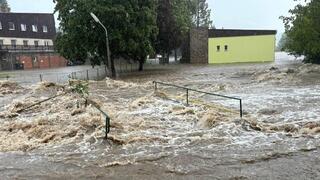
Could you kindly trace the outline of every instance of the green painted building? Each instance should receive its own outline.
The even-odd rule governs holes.
[[[208,51],[208,60],[209,64],[227,63],[250,62],[271,62],[275,60],[276,31],[268,30],[246,30],[215,29],[209,30]]]
[[[259,62],[273,62],[275,58],[276,35],[277,31],[273,30],[249,30],[227,29],[213,29],[199,28],[195,28],[190,31],[189,51],[188,58],[190,60],[185,62],[190,63],[207,63],[211,64],[234,63]]]

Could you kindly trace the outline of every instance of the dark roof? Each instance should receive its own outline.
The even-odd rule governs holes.
[[[45,39],[54,39],[54,38],[56,34],[55,22],[53,14],[43,13],[0,13],[0,20],[2,27],[2,29],[0,29],[0,37],[5,37],[24,38]],[[15,30],[11,31],[10,29],[9,31],[9,22],[13,22],[15,25]],[[27,31],[21,31],[21,24],[26,24],[27,27]],[[37,25],[38,29],[38,32],[33,32],[32,29],[32,25]],[[47,26],[48,30],[48,32],[47,33],[43,32],[43,26]]]
[[[275,30],[249,30],[231,29],[210,29],[209,32],[209,36],[210,38],[217,37],[229,37],[244,36],[248,36],[265,35],[273,35],[277,34],[277,31]]]

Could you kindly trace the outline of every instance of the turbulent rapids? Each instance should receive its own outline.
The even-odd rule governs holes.
[[[70,86],[45,82],[28,87],[23,87],[16,83],[7,81],[0,82],[0,97],[3,103],[0,109],[0,151],[4,153],[0,158],[2,162],[8,162],[12,152],[25,152],[29,156],[14,157],[23,161],[35,155],[38,159],[34,161],[64,167],[60,164],[72,164],[89,172],[99,169],[100,177],[109,177],[101,169],[109,168],[116,174],[122,175],[121,170],[126,169],[129,174],[143,168],[142,175],[179,175],[192,176],[203,175],[233,178],[263,178],[269,175],[258,165],[262,163],[287,164],[292,163],[290,157],[299,161],[309,161],[310,166],[320,168],[312,162],[311,157],[318,156],[320,129],[319,109],[320,105],[320,67],[315,65],[293,65],[289,67],[276,66],[268,67],[264,66],[258,67],[254,66],[237,68],[231,67],[216,68],[212,72],[212,67],[179,67],[180,71],[171,71],[164,75],[161,71],[136,78],[128,77],[118,80],[107,79],[100,82],[90,82],[90,99],[111,117],[111,130],[108,141],[104,139],[105,118],[91,105],[85,107],[85,101],[76,93],[70,92]],[[156,79],[216,93],[241,97],[245,105],[245,116],[241,120],[235,102],[199,94],[191,93],[190,106],[184,105],[185,93],[173,88],[161,87],[155,93],[151,82]],[[58,94],[62,95],[51,100],[21,112],[19,111],[35,103]],[[275,178],[292,173],[289,168],[282,171],[275,171]],[[230,173],[226,176],[225,169],[230,169]],[[47,177],[56,177],[53,173]],[[88,178],[93,176],[81,174]],[[299,163],[291,166],[299,167]],[[79,172],[76,167],[73,172]],[[79,176],[72,174],[73,178]],[[252,174],[253,171],[260,174]]]

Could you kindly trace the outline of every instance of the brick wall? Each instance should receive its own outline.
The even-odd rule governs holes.
[[[24,64],[24,68],[25,70],[36,69],[44,69],[53,68],[64,67],[68,64],[67,63],[66,59],[62,57],[58,54],[28,54],[24,55],[21,55],[17,56],[17,60],[18,59],[20,63]],[[35,60],[36,58],[36,62]]]
[[[195,28],[190,30],[190,42],[189,46],[190,60],[189,62],[191,63],[206,64],[208,63],[208,37],[209,39],[208,32],[208,28]]]
[[[32,57],[27,55],[26,55],[19,56],[19,59],[20,63],[24,64],[24,69],[27,69],[25,70],[29,69],[33,69]]]
[[[50,68],[50,59],[48,55],[40,55],[36,58],[38,58],[39,64],[39,68],[42,69],[46,69]]]

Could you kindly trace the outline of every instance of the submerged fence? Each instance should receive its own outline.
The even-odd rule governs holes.
[[[94,68],[90,68],[88,65],[88,69],[84,70],[79,70],[69,69],[74,67],[70,67],[58,69],[53,69],[34,71],[24,71],[6,72],[0,73],[0,81],[2,80],[13,81],[18,83],[22,85],[30,85],[45,81],[50,82],[57,83],[61,84],[66,83],[71,79],[86,80],[100,80],[104,79],[107,75],[106,67],[102,66]],[[83,69],[83,67],[76,67],[77,69],[81,68]]]
[[[11,72],[0,76],[0,80],[14,81],[22,85],[31,85],[40,82],[45,81],[57,83],[64,83],[68,82],[69,79],[68,76],[69,73],[65,73],[61,72],[62,73],[48,72],[15,72],[13,73]]]
[[[100,110],[102,109],[93,103],[91,105],[98,110],[101,114],[105,116],[105,139],[108,139],[108,135],[110,132],[110,120],[111,120],[108,114],[102,110]],[[85,104],[86,108],[88,105],[88,101],[90,100],[86,99],[85,100]]]
[[[103,79],[107,77],[108,73],[108,71],[106,66],[101,66],[93,69],[82,70],[78,71],[71,72],[68,76],[68,78],[72,79],[83,80],[96,80],[98,81]]]
[[[186,102],[188,106],[189,104],[189,92],[194,92],[208,95],[220,97],[228,99],[230,99],[234,100],[239,101],[239,112],[241,119],[243,116],[243,110],[242,103],[242,99],[235,97],[228,96],[212,93],[207,92],[194,89],[182,86],[166,83],[155,81],[153,81],[155,90],[159,89],[158,88],[158,85],[161,85],[173,87],[185,90],[186,92]]]

